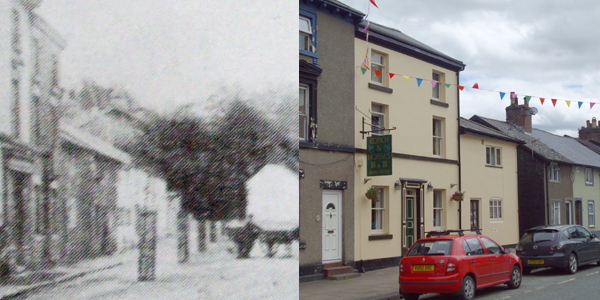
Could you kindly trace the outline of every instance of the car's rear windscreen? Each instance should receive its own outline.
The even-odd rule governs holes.
[[[541,231],[527,231],[522,237],[520,242],[523,243],[537,243],[547,241],[555,241],[558,235],[558,231],[554,230],[543,230]]]
[[[434,255],[450,255],[452,251],[452,247],[453,241],[451,240],[438,240],[434,241],[420,241],[415,243],[411,249],[407,254],[407,256]]]

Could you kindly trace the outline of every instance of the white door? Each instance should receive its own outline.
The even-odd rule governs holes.
[[[322,215],[323,241],[323,253],[322,257],[323,261],[336,261],[341,260],[341,191],[331,190],[325,190],[323,193],[323,211]]]

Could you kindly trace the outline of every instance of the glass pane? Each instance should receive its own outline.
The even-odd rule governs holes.
[[[434,226],[436,227],[440,227],[441,225],[441,212],[443,212],[439,209],[435,209],[434,212]]]
[[[383,79],[383,72],[380,73],[379,78],[377,75],[374,70],[383,71],[383,69],[381,66],[377,66],[372,64],[371,69],[371,79],[372,81],[382,83]]]
[[[299,18],[299,30],[308,33],[312,33],[310,26],[310,24],[309,20],[303,18]]]
[[[308,48],[307,37],[303,34],[301,33],[299,36],[299,49],[302,50],[308,50]]]
[[[439,82],[440,80],[440,75],[436,73],[432,73],[432,80],[437,81]]]
[[[371,59],[372,63],[377,63],[375,64],[384,65],[383,56],[376,53],[372,53],[372,57]]]
[[[440,90],[439,82],[434,88],[433,86],[432,93],[432,97],[437,99],[441,98],[439,96],[439,88]]]
[[[490,151],[491,151],[490,147],[486,147],[486,164],[490,164],[491,162]]]
[[[433,154],[438,155],[442,154],[441,153],[440,140],[438,138],[434,137],[433,140]]]
[[[372,104],[372,108],[371,109],[372,111],[377,112],[384,113],[384,110],[382,105]]]
[[[299,89],[299,112],[301,113],[305,113],[306,111],[305,102],[306,104],[306,89],[301,87]]]
[[[497,165],[501,165],[501,150],[499,149],[496,150],[497,154]]]
[[[492,155],[490,157],[491,159],[490,164],[492,165],[496,165],[495,161],[494,148],[491,148]]]
[[[299,118],[299,136],[301,139],[305,139],[306,137],[306,116],[302,115],[300,115]]]

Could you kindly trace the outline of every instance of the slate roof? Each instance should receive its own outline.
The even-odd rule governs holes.
[[[361,16],[361,18],[365,16],[365,14],[364,13],[349,6],[337,0],[326,0],[324,1],[338,6],[354,13]]]
[[[584,140],[580,139],[576,139],[577,141],[596,153],[600,154],[600,145],[592,141]]]
[[[368,31],[370,35],[408,49],[454,66],[463,71],[466,65],[463,62],[453,58],[419,41],[407,35],[396,29],[392,28],[370,21],[369,24]],[[359,25],[359,30],[363,30],[367,23]]]
[[[600,168],[600,155],[585,146],[572,137],[555,135],[539,129],[533,129],[532,135],[540,141],[564,156],[578,165]]]
[[[545,159],[549,161],[569,163],[570,164],[574,164],[576,163],[565,156],[547,145],[541,141],[533,134],[526,133],[522,127],[506,122],[474,115],[470,120],[488,126],[490,126],[513,138],[521,140],[525,142],[524,146]],[[537,129],[533,130],[537,132]]]
[[[483,125],[467,119],[460,117],[459,124],[461,128],[465,133],[483,136],[490,138],[497,139],[523,145],[524,141],[507,135],[500,131]]]

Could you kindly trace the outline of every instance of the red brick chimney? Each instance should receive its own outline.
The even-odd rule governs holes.
[[[515,125],[523,127],[524,131],[530,133],[532,132],[532,115],[529,106],[527,102],[524,97],[524,104],[519,106],[518,101],[517,95],[512,92],[510,94],[511,103],[510,106],[506,107],[506,121]]]
[[[579,138],[585,140],[592,140],[600,143],[600,127],[598,127],[597,121],[595,117],[593,117],[591,121],[587,120],[586,121],[586,127],[582,127],[579,131]]]

